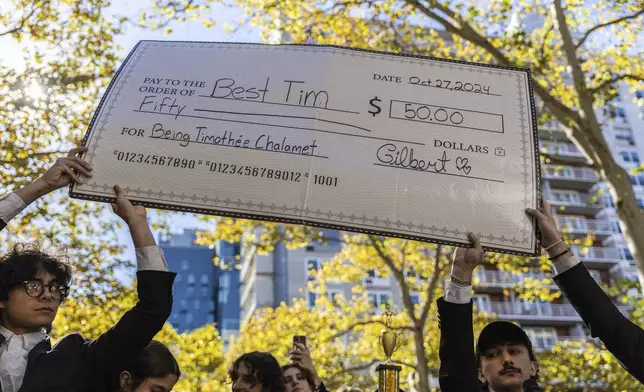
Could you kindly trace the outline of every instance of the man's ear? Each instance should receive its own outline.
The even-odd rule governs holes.
[[[537,362],[535,361],[531,361],[531,371],[530,376],[533,377],[537,377],[539,372],[539,366]]]
[[[479,368],[478,371],[478,378],[480,382],[484,385],[487,385],[487,381],[485,377],[482,372],[481,368]]]
[[[129,386],[131,382],[131,375],[130,373],[126,371],[122,371],[120,374],[120,385],[121,391],[128,392],[129,390]]]

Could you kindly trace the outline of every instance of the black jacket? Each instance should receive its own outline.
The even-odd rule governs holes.
[[[29,353],[28,364],[22,386],[19,392],[85,392],[108,391],[108,386],[117,385],[119,373],[123,365],[139,353],[162,328],[172,309],[172,286],[175,277],[174,273],[162,271],[138,271],[137,276],[138,303],[122,317],[116,325],[95,340],[87,340],[77,333],[66,336],[52,348],[48,339],[40,343]],[[0,220],[0,230],[5,227],[5,223]]]
[[[592,337],[600,339],[606,347],[622,364],[627,371],[644,385],[644,331],[625,317],[591,276],[583,264],[581,263],[557,276],[553,279],[565,294],[584,322],[590,330]]]
[[[442,297],[437,300],[439,327],[441,331],[439,354],[440,363],[439,368],[439,384],[442,392],[476,392],[481,391],[481,385],[478,379],[478,368],[474,345],[473,320],[472,315],[473,305],[471,300],[468,304],[458,304],[447,302]]]

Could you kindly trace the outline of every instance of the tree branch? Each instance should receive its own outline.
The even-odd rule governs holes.
[[[33,7],[28,15],[22,18],[17,26],[9,30],[3,31],[5,32],[0,32],[0,37],[4,36],[5,35],[10,35],[18,32],[23,29],[27,21],[36,13],[37,7],[34,3]]]
[[[409,287],[406,282],[402,270],[397,269],[392,259],[385,254],[379,243],[377,238],[373,235],[369,235],[369,238],[374,248],[380,257],[390,269],[398,283],[400,287],[403,304],[411,320],[413,321],[414,325],[418,325],[418,320],[414,311],[414,305],[411,299]]]
[[[442,245],[437,248],[436,253],[436,259],[433,272],[431,278],[427,287],[427,299],[423,307],[419,320],[423,326],[427,319],[430,310],[433,304],[433,294],[439,279],[441,272],[444,267],[441,268],[440,263],[440,259],[443,247]]]
[[[588,30],[575,46],[575,49],[578,50],[585,42],[591,34],[600,29],[614,24],[618,24],[625,21],[638,18],[639,16],[644,15],[644,8],[636,13],[615,19],[595,26]]]
[[[353,331],[357,327],[361,326],[365,326],[373,324],[380,324],[386,326],[385,322],[380,320],[370,319],[372,320],[360,321],[356,322],[352,324],[348,327],[341,331],[331,336],[330,336],[328,340],[333,340]],[[393,330],[405,330],[412,331],[415,329],[410,326],[402,326],[400,327],[392,327]]]
[[[512,61],[483,36],[471,27],[466,21],[458,20],[460,27],[454,25],[420,3],[416,0],[406,0],[407,4],[414,7],[430,18],[435,20],[445,27],[446,30],[472,43],[491,54],[500,65],[516,67],[521,67],[523,64],[518,64]],[[560,121],[566,117],[569,117],[576,120],[579,119],[578,114],[558,100],[537,83],[533,83],[534,90],[551,109],[551,112],[556,116],[558,112],[561,116]],[[457,19],[455,12],[435,0],[429,2],[440,11],[453,18]],[[566,123],[566,121],[561,122]]]
[[[372,360],[371,362],[365,363],[363,364],[350,367],[344,368],[340,371],[332,374],[327,377],[327,379],[332,379],[342,374],[349,372],[364,370],[368,369],[379,361],[380,360]]]
[[[644,81],[644,76],[640,75],[628,74],[621,74],[623,75],[618,75],[611,78],[603,82],[598,86],[593,88],[589,88],[589,93],[594,94],[601,92],[604,88],[617,82],[622,80],[631,79],[635,81]]]

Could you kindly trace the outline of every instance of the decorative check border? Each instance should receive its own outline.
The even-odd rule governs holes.
[[[532,195],[538,208],[541,202],[539,144],[534,97],[531,82],[531,73],[529,69],[474,63],[415,55],[390,53],[328,45],[307,45],[289,44],[271,45],[250,43],[194,42],[190,41],[139,41],[119,68],[102,98],[86,132],[82,145],[90,147],[86,159],[92,164],[114,105],[104,106],[105,102],[113,96],[116,100],[120,96],[122,87],[128,82],[135,65],[145,54],[150,47],[183,45],[183,47],[258,50],[276,50],[332,53],[336,55],[391,60],[396,57],[403,63],[426,64],[428,60],[435,62],[438,67],[472,72],[505,75],[516,75],[517,99],[516,108],[521,126],[520,138],[524,193],[523,203],[526,209],[532,207]],[[326,228],[382,235],[413,240],[427,241],[456,246],[467,245],[466,241],[457,241],[454,237],[465,236],[468,232],[433,225],[419,224],[375,216],[348,214],[344,212],[313,210],[296,206],[256,203],[250,200],[211,197],[206,194],[202,195],[160,191],[127,187],[123,189],[135,202],[148,207],[188,212],[309,225]],[[520,255],[537,256],[540,252],[539,235],[531,236],[530,224],[536,232],[536,222],[526,219],[516,236],[510,238],[503,235],[497,237],[492,233],[476,233],[486,244],[487,250]],[[104,195],[88,194],[78,190],[75,183],[70,188],[70,197],[105,202],[114,202],[111,185],[91,182],[85,185],[93,191]],[[530,150],[529,121],[531,121],[534,150]],[[360,227],[348,226],[356,222]],[[525,111],[530,104],[530,115]],[[524,99],[527,91],[529,102]],[[529,244],[525,248],[518,244]],[[171,202],[182,204],[167,204]]]

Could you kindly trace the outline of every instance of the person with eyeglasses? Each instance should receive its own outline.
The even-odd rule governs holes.
[[[115,186],[116,200],[113,210],[128,225],[135,248],[137,260],[137,281],[138,303],[121,318],[118,323],[95,340],[85,340],[78,332],[65,336],[53,348],[47,335],[60,307],[69,293],[72,276],[71,267],[62,259],[43,251],[34,245],[16,245],[0,257],[0,392],[108,391],[118,384],[122,365],[139,356],[161,329],[170,314],[172,306],[172,287],[175,275],[167,270],[167,264],[161,250],[157,247],[148,224],[145,207],[131,204],[119,186]],[[86,148],[75,148],[65,157],[60,159],[40,178],[13,193],[0,197],[0,230],[28,205],[43,196],[76,181],[80,183],[91,176],[92,167],[79,156]]]

